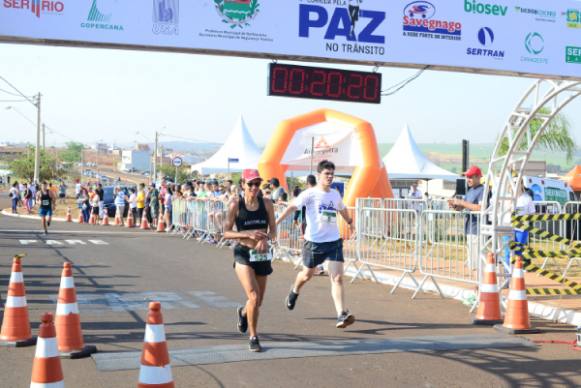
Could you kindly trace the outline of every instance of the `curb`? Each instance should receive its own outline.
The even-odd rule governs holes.
[[[40,216],[36,215],[28,214],[13,214],[10,209],[3,209],[1,213],[2,215],[10,217],[28,219],[40,220]],[[66,222],[66,218],[60,217],[52,217],[50,221]],[[72,222],[78,222],[74,220],[73,220]]]

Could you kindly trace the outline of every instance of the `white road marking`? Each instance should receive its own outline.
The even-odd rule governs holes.
[[[84,241],[80,240],[61,240],[63,241],[55,240],[19,240],[20,244],[22,245],[43,244],[51,246],[62,246],[66,244],[71,245],[88,245],[88,243]],[[105,241],[101,240],[88,240],[91,244],[96,245],[109,245],[109,243]]]

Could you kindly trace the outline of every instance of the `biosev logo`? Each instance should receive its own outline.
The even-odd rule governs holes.
[[[230,28],[242,28],[250,25],[250,21],[255,18],[260,11],[260,5],[259,0],[214,0],[216,10],[221,17],[223,22],[230,25]]]
[[[3,8],[16,9],[23,9],[28,10],[34,15],[38,18],[43,14],[58,14],[63,12],[65,7],[63,1],[33,0],[3,0]]]
[[[477,34],[477,38],[479,42],[484,48],[468,48],[466,54],[475,56],[490,57],[495,59],[500,60],[504,59],[505,55],[505,50],[498,50],[490,48],[495,42],[495,35],[493,30],[489,27],[483,27],[479,29]]]
[[[404,8],[403,23],[404,36],[437,39],[441,39],[460,40],[462,31],[462,23],[448,20],[435,19],[436,8],[432,3],[425,1],[415,1],[410,3]]]
[[[119,0],[93,0],[87,18],[87,22],[81,23],[81,27],[87,29],[99,29],[119,31],[124,31],[123,25],[111,23],[114,8],[115,8]]]
[[[506,16],[508,8],[508,6],[504,6],[496,4],[480,3],[474,0],[464,0],[464,8],[465,12],[479,14],[498,16]]]

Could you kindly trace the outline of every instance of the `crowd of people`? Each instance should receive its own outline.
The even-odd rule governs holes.
[[[29,183],[15,181],[11,183],[9,191],[9,196],[11,200],[11,209],[13,214],[17,214],[19,208],[23,208],[27,214],[32,214],[34,209],[39,206],[37,195],[41,190],[41,184],[37,183]],[[66,196],[67,185],[63,179],[57,182],[46,182],[47,188],[55,198],[55,204],[58,197],[62,203]]]

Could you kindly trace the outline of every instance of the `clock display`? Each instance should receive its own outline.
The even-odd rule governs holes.
[[[374,103],[379,104],[381,100],[381,73],[354,71],[330,68],[312,67],[272,63],[269,66],[269,82],[268,95],[273,96],[308,98],[351,102]]]

